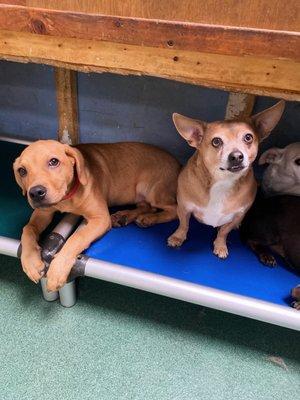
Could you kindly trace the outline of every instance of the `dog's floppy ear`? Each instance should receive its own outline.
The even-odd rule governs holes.
[[[187,141],[190,146],[197,148],[200,144],[203,138],[206,126],[206,123],[195,119],[189,118],[179,114],[174,113],[172,117],[176,128],[182,137]]]
[[[258,165],[268,164],[272,164],[276,163],[281,159],[284,152],[284,149],[275,148],[271,148],[263,153],[260,157],[258,163],[260,164]]]
[[[17,183],[21,188],[22,190],[22,194],[25,195],[26,193],[26,191],[24,187],[23,188],[22,180],[20,176],[18,171],[19,165],[20,157],[19,157],[15,159],[13,166],[13,168],[15,179]]]
[[[82,185],[86,185],[88,181],[84,159],[81,153],[77,148],[69,146],[70,145],[64,145],[65,147],[65,152],[67,156],[71,158],[74,166],[75,166],[77,174],[79,181]]]
[[[271,132],[275,127],[279,121],[283,113],[285,106],[285,101],[281,100],[273,106],[251,117],[251,119],[260,138],[260,140],[264,140]]]

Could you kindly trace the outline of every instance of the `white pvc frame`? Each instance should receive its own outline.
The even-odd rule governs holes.
[[[300,312],[294,309],[264,301],[196,284],[183,281],[125,266],[89,258],[85,268],[85,276],[87,276],[119,284],[165,296],[212,308],[251,318],[300,331]],[[0,236],[0,253],[16,257],[20,241]]]

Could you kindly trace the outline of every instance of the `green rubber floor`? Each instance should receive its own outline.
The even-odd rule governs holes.
[[[28,281],[21,271],[18,260],[0,255],[0,361],[0,400],[75,400],[79,399],[100,400],[216,400],[284,400],[300,398],[300,333],[232,315],[147,293],[87,278],[81,279],[79,301],[72,309],[65,309],[56,302],[47,304],[41,297],[39,287]]]

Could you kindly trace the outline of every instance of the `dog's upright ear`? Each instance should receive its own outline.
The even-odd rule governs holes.
[[[19,157],[17,158],[16,158],[13,164],[13,168],[15,179],[18,185],[21,187],[23,196],[26,194],[26,191],[23,185],[22,180],[18,171],[20,164],[20,157]]]
[[[207,123],[194,119],[175,113],[174,112],[173,116],[173,121],[177,130],[183,138],[187,141],[190,146],[197,148],[200,144],[203,138]]]
[[[65,151],[66,155],[72,159],[72,162],[76,169],[77,174],[79,181],[82,185],[86,185],[88,181],[85,164],[84,159],[81,153],[77,148],[73,147],[70,146],[66,144],[65,147]]]
[[[276,148],[271,148],[263,153],[260,157],[258,163],[260,165],[267,164],[274,164],[278,162],[282,158],[284,151],[284,149]]]
[[[281,100],[273,106],[251,117],[252,122],[258,134],[261,141],[268,137],[271,132],[275,127],[278,123],[283,113],[285,106],[285,101]]]

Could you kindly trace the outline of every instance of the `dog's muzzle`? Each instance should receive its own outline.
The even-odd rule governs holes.
[[[37,185],[30,188],[28,194],[30,198],[30,201],[35,208],[46,207],[47,205],[46,195],[47,195],[47,188],[41,185]]]
[[[229,154],[227,164],[228,162],[228,166],[227,170],[228,170],[231,172],[238,172],[245,168],[244,164],[243,166],[244,157],[243,153],[237,150],[235,151],[234,151]]]

